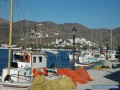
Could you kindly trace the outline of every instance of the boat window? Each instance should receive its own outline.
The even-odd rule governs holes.
[[[11,62],[11,67],[16,68],[18,68],[18,63],[16,62]]]
[[[33,57],[33,63],[36,63],[36,57]]]
[[[38,57],[40,63],[41,61],[42,63],[42,57]]]
[[[16,61],[20,61],[23,62],[24,60],[23,61],[23,56],[21,55],[14,54],[14,57]]]

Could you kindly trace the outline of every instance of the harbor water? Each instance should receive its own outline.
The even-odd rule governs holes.
[[[47,52],[46,51],[47,57],[48,60],[47,61],[47,67],[50,68],[71,68],[71,63],[69,61],[69,54],[67,54],[71,51],[63,50],[58,50],[59,53],[58,54],[54,54]],[[7,67],[8,55],[8,49],[0,49],[0,74],[1,76],[2,69],[6,67]]]

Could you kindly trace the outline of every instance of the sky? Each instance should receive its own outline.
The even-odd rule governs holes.
[[[14,21],[17,21],[25,19],[39,22],[50,21],[58,24],[69,23],[78,23],[83,25],[91,29],[101,29],[99,28],[113,29],[119,27],[120,27],[120,0],[14,0]],[[0,0],[0,17],[5,17],[3,18],[9,19],[9,0]]]

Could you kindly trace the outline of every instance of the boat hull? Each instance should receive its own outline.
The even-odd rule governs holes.
[[[31,87],[31,82],[12,82],[6,81],[8,82],[0,82],[0,84],[6,87],[10,87],[21,88],[27,88]]]

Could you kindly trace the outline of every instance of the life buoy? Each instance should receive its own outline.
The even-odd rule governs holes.
[[[23,56],[23,58],[25,62],[29,62],[30,60],[30,56],[25,52]]]

